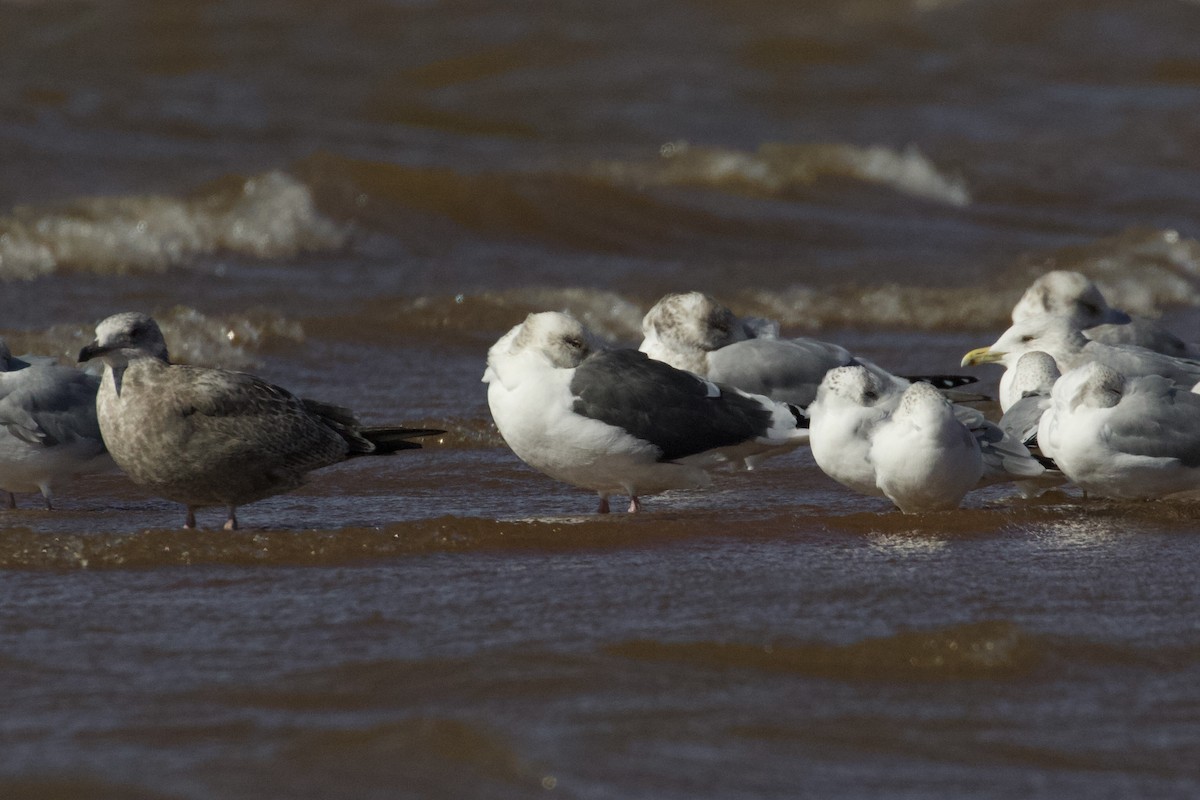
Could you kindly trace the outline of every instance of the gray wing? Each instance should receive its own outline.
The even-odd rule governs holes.
[[[1186,467],[1200,467],[1200,395],[1177,387],[1163,387],[1162,382],[1152,379],[1130,382],[1131,389],[1122,399],[1108,425],[1108,441],[1115,450],[1132,455],[1177,459]]]
[[[1036,460],[1022,442],[999,426],[987,420],[981,412],[976,409],[954,404],[953,409],[957,419],[969,428],[979,444],[984,465],[984,472],[980,485],[1042,475],[1046,468]]]
[[[1043,395],[1030,393],[1024,396],[1010,407],[1001,418],[999,422],[1000,427],[1008,434],[1028,447],[1036,445],[1036,439],[1041,416],[1050,403],[1050,397]]]
[[[1130,345],[1106,345],[1099,342],[1089,342],[1083,349],[1084,357],[1093,357],[1122,374],[1131,377],[1154,375],[1164,376],[1190,388],[1200,381],[1200,361],[1170,356],[1141,347]]]
[[[854,357],[844,348],[834,344],[807,339],[772,339],[760,338],[733,343],[710,353],[708,357],[708,378],[716,382],[734,386],[747,392],[764,395],[772,399],[805,407],[815,399],[817,389],[826,372],[831,369],[856,363]]]
[[[1125,324],[1103,324],[1084,330],[1085,335],[1090,339],[1110,345],[1130,345],[1144,348],[1174,357],[1187,358],[1196,358],[1200,349],[1195,345],[1190,345],[1162,326],[1152,321],[1134,318]]]
[[[12,435],[27,442],[49,446],[85,440],[102,442],[96,415],[96,394],[100,379],[69,367],[35,365],[4,375],[0,385],[0,422]]]

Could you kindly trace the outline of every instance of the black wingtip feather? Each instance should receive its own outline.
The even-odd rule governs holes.
[[[966,375],[917,375],[915,376],[902,376],[907,380],[911,382],[924,382],[929,383],[939,390],[953,389],[962,386],[977,383],[979,379],[977,377]]]
[[[439,429],[392,427],[383,427],[365,428],[358,431],[359,435],[369,441],[374,448],[371,454],[380,455],[407,449],[419,449],[423,446],[419,442],[409,441],[413,438],[441,435],[447,431]]]

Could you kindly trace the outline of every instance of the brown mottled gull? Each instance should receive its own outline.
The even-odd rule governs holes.
[[[79,361],[102,358],[105,366],[97,400],[99,425],[114,460],[136,484],[187,507],[186,527],[194,527],[196,508],[218,505],[229,509],[225,529],[237,529],[236,507],[294,489],[303,483],[307,472],[360,455],[376,455],[421,446],[408,439],[443,431],[394,427],[363,428],[349,410],[297,397],[254,376],[234,371],[170,364],[162,333],[152,317],[129,311],[109,317],[97,325],[95,341],[80,352]]]

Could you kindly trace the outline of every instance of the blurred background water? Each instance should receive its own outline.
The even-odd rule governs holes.
[[[525,469],[493,431],[480,379],[487,346],[531,310],[569,309],[612,344],[637,344],[641,314],[665,291],[703,289],[742,313],[780,319],[786,333],[833,339],[899,372],[954,372],[963,352],[994,340],[1028,281],[1050,268],[1077,269],[1097,280],[1114,306],[1161,318],[1185,338],[1200,341],[1200,4],[1178,0],[865,0],[480,3],[475,0],[0,1],[0,332],[17,351],[72,357],[106,314],[137,308],[161,320],[176,360],[252,370],[301,394],[354,407],[367,421],[436,425],[450,432],[425,450],[326,470],[301,491],[244,508],[245,533],[181,532],[182,511],[109,476],[77,483],[48,514],[32,498],[0,516],[1,795],[32,798],[757,797],[1195,797],[1200,791],[1200,617],[1195,506],[1090,502],[1073,492],[1022,502],[1002,487],[970,495],[962,512],[908,517],[832,483],[800,452],[748,474],[720,474],[714,491],[653,497],[642,517],[591,518],[594,498]]]

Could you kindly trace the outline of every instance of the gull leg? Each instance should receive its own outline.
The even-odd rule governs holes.
[[[600,503],[596,513],[601,514],[605,514],[610,513],[610,509],[608,497],[605,495],[600,495]]]
[[[235,506],[229,506],[228,509],[229,513],[228,518],[224,525],[224,530],[238,530],[238,523],[235,512]]]
[[[631,501],[628,510],[629,513],[636,513],[641,511],[641,505],[638,497],[635,495],[631,497]]]
[[[196,528],[195,509],[194,507],[189,505],[187,508],[187,512],[184,527],[186,529],[192,529]]]
[[[14,493],[9,492],[5,492],[7,497],[5,507],[9,510],[15,510],[17,506]]]

